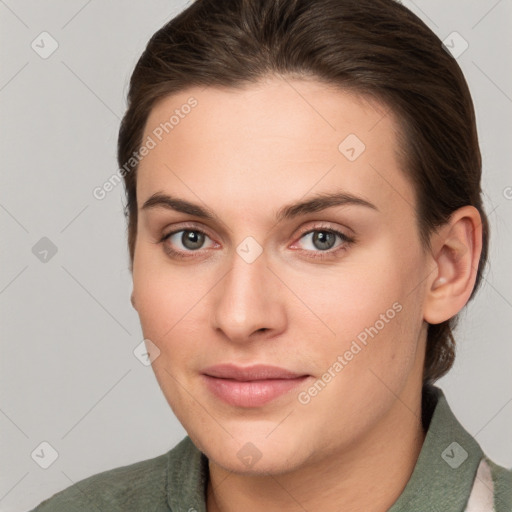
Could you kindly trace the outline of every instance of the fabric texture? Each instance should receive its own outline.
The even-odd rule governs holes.
[[[424,387],[422,402],[422,421],[427,434],[412,474],[400,496],[388,512],[512,512],[512,469],[507,469],[496,464],[485,455],[476,440],[466,431],[453,414],[441,389],[435,386]],[[208,459],[195,446],[187,435],[183,440],[167,453],[154,458],[102,472],[81,480],[39,504],[32,512],[206,512],[205,498],[208,479]]]

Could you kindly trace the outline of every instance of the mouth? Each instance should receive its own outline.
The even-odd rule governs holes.
[[[266,365],[255,365],[248,367],[241,367],[231,364],[224,364],[210,367],[202,371],[202,377],[208,390],[217,398],[232,406],[245,407],[260,407],[276,399],[280,396],[289,392],[312,376],[295,372],[282,368]]]

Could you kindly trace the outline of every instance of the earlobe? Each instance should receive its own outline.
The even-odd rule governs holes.
[[[131,295],[131,303],[133,307],[136,311],[137,308],[136,307],[135,300],[133,292]]]
[[[482,233],[481,218],[477,209],[472,206],[465,206],[455,211],[452,215],[449,222],[433,235],[432,246],[432,255],[435,265],[435,270],[427,281],[426,299],[424,305],[424,320],[431,324],[438,324],[456,315],[465,305],[471,295],[475,282],[482,246]]]

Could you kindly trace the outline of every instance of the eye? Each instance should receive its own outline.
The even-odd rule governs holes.
[[[306,240],[305,248],[303,250],[309,253],[308,257],[317,258],[327,258],[336,256],[341,252],[347,250],[350,245],[355,242],[355,239],[346,235],[342,232],[331,227],[317,226],[302,234],[299,240]],[[336,246],[336,239],[342,241]],[[292,248],[296,248],[295,244]]]
[[[203,248],[203,246],[206,238],[211,239],[203,230],[195,229],[181,229],[164,235],[160,241],[164,244],[165,251],[172,257],[183,258],[187,258],[194,255],[189,256],[185,253],[194,253]],[[172,247],[177,247],[177,250]]]

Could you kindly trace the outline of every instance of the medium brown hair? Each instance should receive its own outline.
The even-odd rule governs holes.
[[[376,99],[388,107],[400,123],[400,145],[405,153],[403,170],[414,186],[418,230],[424,249],[430,249],[430,234],[449,220],[450,215],[461,206],[472,205],[480,212],[483,232],[482,250],[471,300],[479,286],[487,259],[489,228],[481,197],[481,160],[472,99],[462,71],[436,35],[413,13],[394,0],[197,0],[152,36],[136,65],[130,80],[127,109],[120,126],[117,157],[119,166],[129,170],[123,173],[126,191],[125,213],[128,221],[128,245],[132,270],[137,228],[137,199],[136,195],[137,161],[131,157],[140,149],[147,118],[158,100],[193,86],[218,86],[240,88],[272,75],[311,78]],[[424,383],[432,384],[452,367],[455,355],[454,333],[458,315],[440,324],[429,324],[423,378]]]

